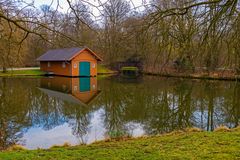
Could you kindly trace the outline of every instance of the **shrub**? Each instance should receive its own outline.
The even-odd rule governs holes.
[[[220,126],[218,127],[213,131],[216,132],[230,132],[231,131],[228,127],[224,126]]]

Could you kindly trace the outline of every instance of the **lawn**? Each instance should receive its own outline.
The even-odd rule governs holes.
[[[140,70],[136,67],[122,67],[121,70],[124,71],[137,71]]]
[[[5,160],[32,160],[30,159],[39,160],[75,160],[79,159],[88,160],[109,160],[116,159],[114,160],[123,159],[131,160],[140,159],[145,160],[168,159],[236,159],[240,159],[240,128],[233,130],[229,131],[207,132],[187,131],[189,132],[174,132],[170,134],[149,137],[145,137],[134,139],[128,139],[103,141],[95,143],[90,145],[57,147],[53,147],[47,150],[40,150],[42,149],[35,150],[5,151],[0,154],[0,159]]]
[[[43,72],[38,69],[34,69],[30,70],[16,70],[8,71],[5,73],[0,72],[0,77],[3,76],[1,77],[10,76],[40,76],[45,74],[45,72]]]
[[[0,72],[0,77],[18,76],[40,76],[45,75],[45,72],[40,71],[40,69],[31,69],[27,70],[16,70],[8,71],[5,73]],[[98,74],[102,75],[103,74],[112,74],[116,73],[116,72],[109,69],[103,65],[98,65]]]
[[[105,66],[103,65],[98,65],[97,70],[98,70],[98,74],[112,74],[116,73],[116,72],[109,69]]]

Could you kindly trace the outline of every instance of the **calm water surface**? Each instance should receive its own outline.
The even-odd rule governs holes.
[[[110,136],[126,134],[132,136],[151,135],[169,132],[190,127],[198,127],[210,131],[220,125],[225,125],[231,128],[238,126],[240,121],[240,83],[236,82],[171,79],[147,76],[136,80],[128,80],[115,77],[101,78],[65,78],[61,77],[43,78],[0,78],[0,150],[5,148],[15,143],[23,145],[30,149],[43,148],[47,148],[55,144],[60,145],[66,142],[73,144],[88,143],[104,139]]]

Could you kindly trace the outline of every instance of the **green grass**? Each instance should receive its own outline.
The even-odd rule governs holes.
[[[35,69],[31,70],[18,70],[8,71],[5,73],[0,72],[0,77],[3,76],[40,76],[45,74],[45,72],[43,72],[38,69]]]
[[[127,71],[136,71],[140,70],[136,67],[122,67],[121,70],[125,71],[129,70]]]
[[[240,129],[228,132],[224,131],[212,132],[198,132],[194,131],[190,132],[177,132],[169,134],[158,136],[137,138],[137,139],[124,139],[120,141],[116,141],[112,140],[107,142],[99,142],[95,144],[71,147],[53,147],[47,150],[41,150],[41,149],[30,151],[31,150],[13,151],[7,151],[0,153],[0,159],[3,160],[73,160],[83,159],[84,160],[111,160],[126,159],[132,160],[139,159],[146,160],[169,159],[231,159],[240,159]]]
[[[97,70],[98,70],[98,74],[112,74],[116,73],[116,72],[107,68],[106,66],[102,65],[98,65]]]
[[[41,71],[39,70],[41,69],[33,69],[31,70],[17,70],[7,71],[6,73],[0,72],[0,77],[18,76],[40,76],[45,74],[45,72]],[[110,74],[117,73],[109,69],[102,65],[98,65],[98,73],[101,74]]]

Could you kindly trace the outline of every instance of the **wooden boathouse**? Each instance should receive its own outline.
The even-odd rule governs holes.
[[[86,77],[97,76],[97,63],[102,60],[98,55],[88,48],[86,47],[84,48],[70,48],[58,49],[50,50],[41,56],[36,60],[40,62],[40,69],[43,71],[48,73],[48,74],[64,76],[77,77]]]

